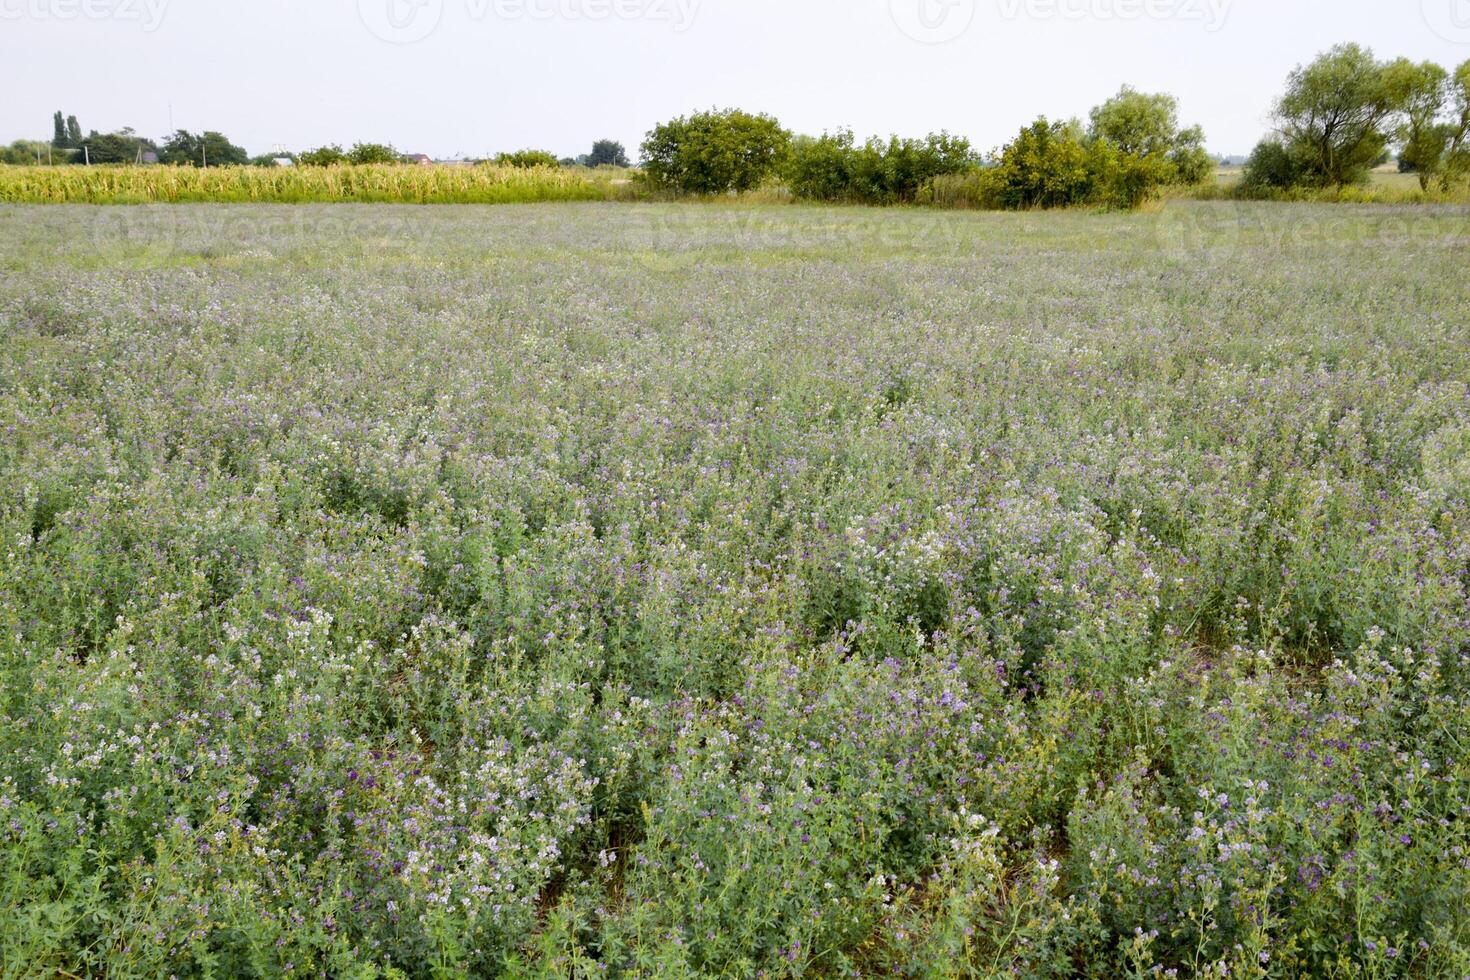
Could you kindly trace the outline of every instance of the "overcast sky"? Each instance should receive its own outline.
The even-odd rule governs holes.
[[[1215,152],[1246,153],[1267,127],[1270,105],[1290,68],[1340,40],[1366,43],[1381,56],[1405,55],[1453,65],[1470,59],[1470,0],[0,0],[0,137],[49,139],[55,109],[77,115],[84,128],[108,131],[125,126],[159,138],[172,128],[219,129],[254,153],[364,140],[390,142],[402,151],[451,157],[534,146],[573,156],[599,137],[619,138],[633,150],[654,122],[716,104],[769,112],[799,132],[850,127],[860,136],[950,130],[992,149],[1037,115],[1078,116],[1125,83],[1178,95],[1185,123],[1201,123]]]

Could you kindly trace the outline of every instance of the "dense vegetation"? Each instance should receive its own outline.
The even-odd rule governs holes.
[[[642,172],[651,185],[682,194],[715,194],[738,193],[758,188],[777,172],[788,154],[792,135],[773,117],[729,109],[696,113],[654,127],[642,146]]]
[[[202,202],[303,203],[314,202],[361,202],[435,204],[498,203],[615,199],[624,191],[609,173],[542,167],[530,169],[497,165],[412,167],[393,165],[280,167],[276,168],[238,167],[203,170],[198,168],[0,167],[0,202],[118,204]]]
[[[1470,177],[1470,60],[1452,73],[1432,62],[1414,63],[1406,59],[1380,63],[1369,49],[1350,44],[1338,46],[1291,74],[1286,91],[1276,106],[1278,133],[1258,145],[1247,164],[1243,190],[1256,194],[1366,183],[1371,168],[1387,159],[1391,145],[1399,144],[1402,167],[1419,174],[1422,191],[1437,183],[1444,192]]]
[[[797,200],[885,205],[935,201],[935,182],[958,177],[971,206],[1010,209],[1088,204],[1135,209],[1170,184],[1198,184],[1213,176],[1213,162],[1203,148],[1202,130],[1179,128],[1177,100],[1165,94],[1149,95],[1127,87],[1093,111],[1091,126],[1084,131],[1080,123],[1050,124],[1043,118],[1002,151],[988,167],[966,140],[943,132],[923,138],[875,138],[859,146],[850,130],[813,138],[792,135],[773,118],[729,110],[701,113],[657,127],[643,145],[644,177],[655,188],[683,194],[737,194],[779,179]]]
[[[1003,149],[995,166],[977,172],[959,188],[974,206],[1019,209],[1064,207],[1090,204],[1122,209],[1137,208],[1168,185],[1195,186],[1212,178],[1215,165],[1203,148],[1203,133],[1198,127],[1180,128],[1176,99],[1166,95],[1149,95],[1125,87],[1118,95],[1091,111],[1091,125],[1084,130],[1080,122],[1051,122],[1041,117]]]
[[[548,151],[540,150],[523,150],[499,154],[495,161],[498,165],[516,167],[527,169],[539,167],[548,167],[552,168],[560,166],[560,162],[556,156]]]
[[[9,977],[903,976],[1460,978],[1470,974],[1470,350],[1467,210],[1174,203],[1158,214],[965,215],[906,210],[577,205],[497,209],[194,207],[0,210],[0,972]]]
[[[846,129],[816,137],[793,134],[771,116],[724,108],[695,113],[657,125],[644,140],[638,177],[645,195],[712,197],[774,191],[802,201],[879,205],[914,204],[993,209],[1030,209],[1084,206],[1134,210],[1175,188],[1191,188],[1197,197],[1215,196],[1218,186],[1202,128],[1181,126],[1176,98],[1125,88],[1093,110],[1088,121],[1039,118],[1005,146],[987,156],[976,152],[967,139],[940,132],[923,138],[874,137],[861,144]],[[1350,187],[1361,197],[1373,170],[1396,154],[1401,170],[1418,175],[1418,200],[1457,201],[1470,183],[1470,60],[1452,72],[1431,62],[1379,61],[1367,47],[1344,43],[1292,72],[1274,110],[1276,130],[1256,147],[1231,193],[1242,198],[1342,198]],[[131,164],[156,156],[161,163],[199,167],[253,163],[274,168],[282,160],[274,154],[251,159],[221,134],[177,132],[160,147],[130,130],[84,137],[77,118],[55,112],[51,145],[18,141],[0,152],[0,165],[70,163]],[[607,139],[595,141],[590,154],[560,159],[550,151],[529,149],[495,155],[495,165],[539,171],[561,167],[626,168],[631,164],[622,144]],[[289,157],[297,165],[339,168],[415,162],[387,144],[358,143],[349,151],[333,143]],[[16,195],[15,187],[38,188],[44,182],[9,179],[12,201],[77,200],[70,194]],[[270,200],[339,200],[324,189]],[[489,199],[472,194],[433,200],[473,203]],[[93,192],[80,199],[99,202],[124,199]],[[317,188],[357,183],[350,179],[314,182]],[[167,193],[143,193],[141,200],[169,200]],[[131,185],[144,188],[151,181],[137,177]]]

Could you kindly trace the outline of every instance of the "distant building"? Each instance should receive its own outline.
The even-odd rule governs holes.
[[[291,167],[295,165],[293,158],[282,156],[280,157],[275,157],[272,161],[273,165],[279,167]]]
[[[405,162],[417,165],[429,165],[433,163],[433,159],[424,154],[409,154],[404,157]]]
[[[158,154],[153,151],[145,150],[140,153],[140,163],[143,165],[157,165],[159,162]]]

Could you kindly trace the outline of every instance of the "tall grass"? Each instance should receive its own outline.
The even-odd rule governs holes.
[[[142,204],[147,203],[330,203],[337,202],[447,204],[477,204],[608,200],[627,192],[629,185],[608,172],[554,168],[520,168],[489,165],[465,166],[421,166],[382,165],[320,168],[230,168],[208,169],[169,167],[0,167],[0,202],[16,203]]]
[[[1460,184],[1444,190],[1436,182],[1427,191],[1421,188],[1418,176],[1412,173],[1377,171],[1371,174],[1367,183],[1339,188],[1297,188],[1289,191],[1247,192],[1242,185],[1243,171],[1239,168],[1228,168],[1217,171],[1216,178],[1194,187],[1172,189],[1167,196],[1199,200],[1253,199],[1308,203],[1376,204],[1470,204],[1470,185]]]

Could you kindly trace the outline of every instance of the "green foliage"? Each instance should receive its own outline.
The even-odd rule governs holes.
[[[357,143],[346,154],[347,162],[356,166],[394,164],[400,163],[402,159],[401,155],[391,145],[372,143]]]
[[[206,202],[287,203],[334,202],[434,204],[491,204],[548,201],[600,201],[626,198],[627,189],[613,182],[615,171],[587,172],[488,166],[407,166],[391,165],[203,168],[65,167],[0,167],[0,201],[15,203],[62,203],[117,204]]]
[[[1116,96],[1092,110],[1090,126],[1085,130],[1080,122],[1050,122],[1043,116],[1002,149],[995,164],[981,172],[966,190],[948,187],[950,193],[960,192],[980,206],[1019,209],[1067,207],[1088,204],[1127,210],[1139,207],[1169,185],[1197,185],[1208,179],[1215,168],[1203,145],[1203,131],[1197,127],[1179,128],[1177,102],[1171,95],[1141,93],[1125,86]]]
[[[1449,72],[1433,62],[1414,63],[1406,59],[1398,59],[1385,67],[1385,83],[1402,120],[1396,135],[1401,145],[1399,159],[1402,166],[1419,177],[1421,189],[1426,191],[1432,182],[1443,173],[1446,155],[1454,136],[1451,126],[1440,122],[1450,94]]]
[[[968,141],[945,133],[933,134],[922,140],[892,137],[886,142],[875,138],[858,148],[851,133],[843,131],[818,138],[800,137],[794,140],[783,172],[793,195],[799,199],[884,205],[913,203],[936,177],[964,173],[975,164]]]
[[[48,143],[26,140],[17,140],[5,147],[0,147],[0,164],[23,166],[45,164],[54,158],[54,147]]]
[[[792,137],[774,118],[733,109],[698,113],[662,124],[650,131],[642,147],[642,171],[653,187],[684,194],[721,194],[753,190],[778,171],[786,157]]]
[[[63,113],[59,110],[53,115],[53,131],[52,146],[57,149],[79,149],[83,141],[82,129],[75,115],[63,118]]]
[[[1177,99],[1165,94],[1149,94],[1124,86],[1117,95],[1092,110],[1090,116],[1090,136],[1105,141],[1120,153],[1141,158],[1166,158],[1175,150],[1179,135]]]
[[[1449,134],[1441,167],[1441,185],[1446,190],[1455,184],[1470,180],[1470,59],[1458,67],[1448,82],[1450,107],[1448,120],[1445,124]]]
[[[107,134],[92,133],[82,141],[83,152],[71,155],[71,162],[77,164],[89,162],[93,164],[135,164],[143,153],[156,153],[158,148],[149,140],[139,137],[130,129],[125,129],[117,133]]]
[[[840,131],[834,134],[824,134],[820,137],[798,136],[793,139],[783,177],[793,196],[805,200],[840,202],[847,200],[852,191],[855,149],[853,134],[849,131]]]
[[[631,165],[626,153],[626,149],[621,142],[607,139],[595,141],[589,154],[579,161],[582,165],[591,167],[608,166],[626,168]]]
[[[1079,122],[1051,122],[1041,117],[1004,148],[997,164],[984,173],[984,193],[995,206],[1010,209],[1050,208],[1080,205],[1094,200],[1105,149],[1101,144],[1088,143]]]
[[[1371,50],[1352,43],[1334,47],[1310,64],[1296,69],[1288,78],[1287,89],[1275,109],[1284,144],[1302,166],[1302,179],[1314,185],[1339,187],[1366,182],[1369,171],[1389,144],[1398,96],[1385,65],[1375,59]]]
[[[1302,162],[1280,140],[1266,139],[1255,147],[1244,168],[1242,186],[1247,193],[1256,194],[1289,190],[1303,183],[1305,168]]]
[[[1204,146],[1204,133],[1200,127],[1191,127],[1180,131],[1176,136],[1175,144],[1169,155],[1173,170],[1169,183],[1190,187],[1202,185],[1211,180],[1215,173],[1216,162]]]
[[[1397,142],[1400,171],[1418,174],[1421,195],[1435,185],[1446,192],[1470,173],[1465,149],[1470,138],[1470,62],[1452,74],[1432,62],[1416,63],[1404,58],[1385,63],[1377,61],[1370,50],[1352,44],[1337,46],[1291,74],[1286,92],[1277,105],[1278,134],[1258,146],[1256,165],[1248,168],[1242,191],[1247,194],[1279,194],[1304,189],[1342,189],[1367,184],[1371,168],[1391,159],[1391,146]]]
[[[0,974],[20,977],[623,977],[1432,978],[1470,976],[1470,668],[1470,348],[1453,326],[1469,301],[1463,212],[1174,201],[1160,214],[963,215],[825,208],[24,208],[1,226],[0,546]],[[0,180],[248,189],[466,186],[490,169],[386,166],[282,169],[7,168]],[[496,179],[580,189],[594,172],[500,169]],[[1077,126],[1035,131],[1086,148]]]
[[[528,169],[542,167],[560,167],[560,160],[553,154],[546,150],[524,150],[499,154],[494,160],[497,165]]]
[[[1167,94],[1146,94],[1126,86],[1117,95],[1092,110],[1088,138],[1094,145],[1094,168],[1101,200],[1112,207],[1136,208],[1170,184],[1200,184],[1213,170],[1203,146],[1203,132],[1199,127],[1180,129],[1177,99]]]
[[[349,162],[347,154],[340,145],[330,144],[298,154],[296,158],[297,166],[326,167],[344,165]]]
[[[180,129],[167,139],[159,154],[160,161],[164,164],[198,167],[221,167],[247,164],[249,157],[245,150],[233,144],[222,134],[211,131],[195,134]]]

